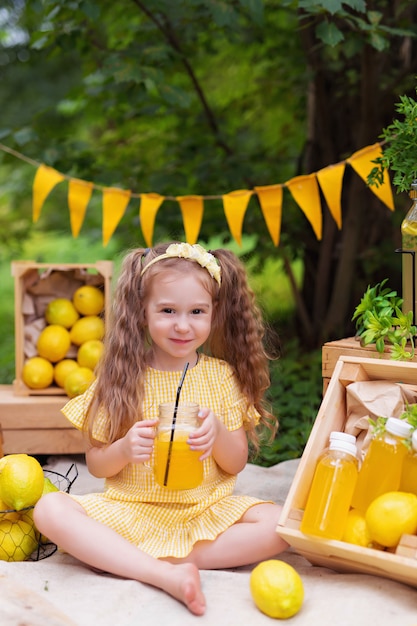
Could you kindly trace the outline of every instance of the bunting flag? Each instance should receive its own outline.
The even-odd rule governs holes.
[[[140,194],[141,201],[139,215],[142,232],[146,243],[148,247],[152,247],[153,234],[156,215],[160,206],[165,198],[157,193]]]
[[[183,221],[185,234],[185,238],[188,243],[193,244],[197,242],[202,222],[204,210],[204,202],[202,196],[191,196],[179,196],[176,198],[180,205]]]
[[[231,234],[237,243],[241,246],[241,241],[243,222],[246,211],[252,192],[248,190],[236,190],[222,196],[223,200],[224,210]]]
[[[33,184],[33,200],[32,204],[33,214],[33,222],[37,222],[40,216],[42,207],[47,197],[54,187],[65,179],[65,176],[60,173],[56,170],[50,167],[41,164],[36,172]]]
[[[322,216],[320,196],[318,182],[315,174],[308,174],[310,175],[298,176],[286,182],[286,185],[289,189],[294,199],[306,216],[312,227],[318,240],[321,240],[322,234]]]
[[[68,189],[68,204],[69,208],[71,229],[73,237],[77,238],[81,229],[84,220],[87,207],[91,197],[94,185],[85,181],[77,179],[70,179]]]
[[[124,214],[127,206],[130,200],[131,195],[130,191],[123,190],[116,188],[103,188],[103,246],[105,247],[108,243]]]
[[[251,196],[257,194],[260,206],[268,231],[275,246],[280,243],[283,202],[283,188],[287,187],[292,196],[309,221],[318,240],[322,237],[322,211],[320,189],[338,229],[342,229],[342,188],[346,165],[350,165],[366,184],[369,174],[375,165],[374,161],[383,154],[381,142],[359,149],[345,160],[326,167],[317,172],[292,178],[286,182],[263,186],[255,186],[253,190],[242,189],[215,196],[190,195],[178,196],[165,196],[152,192],[139,194],[117,188],[107,188],[62,174],[53,168],[37,162],[0,143],[0,149],[24,161],[37,168],[33,183],[32,213],[35,224],[39,219],[43,204],[54,187],[64,180],[68,180],[68,203],[72,236],[78,236],[84,221],[86,211],[94,189],[100,190],[103,197],[103,213],[102,217],[103,245],[106,246],[123,216],[131,198],[140,198],[139,220],[146,246],[151,247],[157,213],[164,200],[177,201],[181,210],[186,242],[197,243],[204,215],[205,200],[222,199],[225,217],[232,236],[240,246],[244,219]],[[369,186],[370,190],[393,212],[394,202],[388,170],[383,170],[383,184]]]
[[[363,180],[367,182],[368,175],[375,165],[373,161],[377,158],[383,155],[381,144],[377,143],[363,148],[352,155],[346,160]],[[384,170],[383,184],[378,187],[374,185],[368,187],[391,211],[394,211],[394,202],[389,177],[387,170]]]
[[[283,186],[277,183],[276,185],[262,186],[254,187],[258,197],[263,215],[271,238],[275,246],[279,245],[281,229],[282,213]]]
[[[338,227],[340,230],[342,227],[342,210],[341,205],[342,185],[345,169],[345,163],[337,163],[339,164],[329,166],[317,172],[317,178],[330,212]]]

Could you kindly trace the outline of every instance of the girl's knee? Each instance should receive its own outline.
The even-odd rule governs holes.
[[[36,526],[41,529],[44,520],[50,520],[57,516],[63,515],[67,509],[70,499],[66,494],[59,492],[52,492],[42,496],[35,506],[33,514],[34,521]]]

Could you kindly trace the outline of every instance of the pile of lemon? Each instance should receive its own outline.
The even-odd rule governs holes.
[[[94,370],[103,352],[104,323],[101,315],[104,309],[104,294],[99,288],[91,285],[84,285],[75,290],[72,300],[65,298],[57,298],[48,303],[45,313],[46,326],[41,332],[37,340],[37,355],[28,359],[23,366],[22,380],[30,389],[45,389],[54,383],[59,387],[63,388],[69,397],[73,397],[84,392],[95,378]],[[76,354],[76,358],[67,358],[70,350]]]
[[[400,542],[402,536],[408,534],[413,535],[417,534],[417,494],[397,491],[384,493],[371,502],[364,514],[352,508],[349,512],[342,539],[343,541],[363,547],[368,547],[383,550],[395,550]]]
[[[38,547],[41,542],[47,542],[47,538],[41,537],[35,526],[33,519],[33,507],[43,494],[59,490],[44,474],[42,467],[35,457],[24,454],[10,454],[0,459],[0,560],[9,561],[23,561],[30,557]]]

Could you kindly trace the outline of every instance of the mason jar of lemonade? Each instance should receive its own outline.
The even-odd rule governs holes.
[[[334,439],[330,441],[329,447],[320,457],[316,467],[300,527],[302,533],[329,539],[341,540],[344,530],[358,473],[358,463],[356,445],[346,440]]]
[[[416,316],[417,308],[416,304],[417,292],[417,270],[416,266],[417,244],[417,180],[414,180],[409,195],[412,200],[412,205],[404,219],[401,226],[402,240],[402,290],[403,306],[402,308],[404,315],[413,310],[413,324],[417,323]]]
[[[400,483],[403,462],[408,450],[406,442],[411,436],[412,426],[404,420],[390,416],[386,422],[384,432],[378,433],[372,438],[359,472],[356,488],[352,500],[352,507],[364,513],[372,501],[379,496],[390,491],[398,491]]]
[[[159,420],[155,440],[155,462],[154,469],[156,482],[162,487],[173,490],[193,489],[201,484],[203,479],[203,463],[200,459],[202,451],[192,451],[188,442],[189,435],[201,425],[198,417],[199,405],[195,403],[180,403],[175,411],[175,403],[164,403],[159,406]]]

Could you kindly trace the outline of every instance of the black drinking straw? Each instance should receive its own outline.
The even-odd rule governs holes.
[[[174,408],[169,445],[164,480],[164,486],[167,486],[169,469],[171,457],[176,422],[178,407],[180,395],[184,380],[186,374],[189,366],[189,362],[187,362],[184,367],[180,381],[177,390],[176,398]]]

